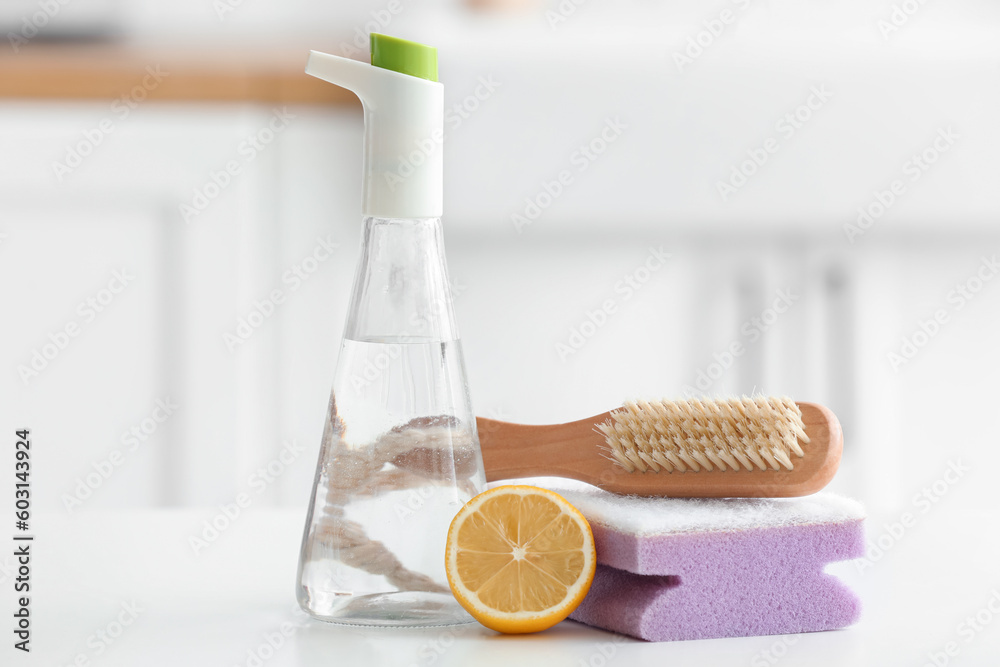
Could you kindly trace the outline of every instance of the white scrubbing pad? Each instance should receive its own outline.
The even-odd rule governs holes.
[[[610,528],[619,533],[640,536],[668,535],[697,532],[736,531],[779,527],[837,523],[865,519],[865,511],[860,502],[830,493],[820,493],[800,498],[758,499],[656,498],[618,495],[585,485],[567,484],[546,479],[542,485],[563,496],[592,522]]]

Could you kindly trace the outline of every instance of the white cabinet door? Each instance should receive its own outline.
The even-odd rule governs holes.
[[[342,321],[334,301],[327,312],[315,314],[335,274],[347,281],[356,237],[344,243],[344,228],[355,234],[357,202],[343,200],[337,167],[345,149],[335,128],[352,125],[335,121],[338,112],[279,110],[246,106],[146,105],[121,119],[106,104],[40,105],[7,103],[0,108],[0,292],[5,320],[3,353],[8,371],[0,381],[4,428],[35,427],[40,453],[40,502],[68,506],[215,504],[229,502],[239,493],[259,489],[250,477],[274,459],[286,441],[299,440],[311,451],[296,461],[299,478],[309,478],[319,433],[299,434],[281,424],[282,412],[296,419],[301,393],[282,403],[281,385],[328,384],[340,331],[314,326],[314,315],[324,322]],[[282,277],[316,252],[317,243],[341,244],[334,259],[296,289]],[[288,294],[276,317],[267,317],[242,340],[242,326],[277,288]],[[311,424],[320,429],[327,388],[309,387]],[[126,285],[106,304],[80,306],[89,299],[103,300],[109,284],[124,270]],[[292,482],[282,480],[260,490],[259,504],[273,503]],[[304,502],[309,482],[294,484],[296,502]],[[299,204],[279,204],[283,184]],[[361,156],[359,140],[346,145],[355,160]],[[292,358],[288,373],[279,362],[279,352]],[[78,333],[60,348],[67,327]],[[318,297],[306,306],[303,295]],[[159,403],[171,405],[167,417]]]

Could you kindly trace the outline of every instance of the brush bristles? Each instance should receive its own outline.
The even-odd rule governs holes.
[[[792,470],[792,456],[803,457],[799,441],[808,442],[800,409],[791,398],[745,397],[725,400],[638,401],[626,403],[622,409],[612,412],[611,419],[596,427],[604,434],[611,458],[628,472],[661,472],[763,470]]]

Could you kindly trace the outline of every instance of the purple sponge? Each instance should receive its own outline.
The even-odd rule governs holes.
[[[588,517],[595,537],[598,567],[590,592],[571,618],[580,622],[651,641],[661,641],[795,633],[842,628],[856,622],[860,612],[860,599],[839,580],[823,572],[825,564],[864,556],[863,508],[856,502],[827,493],[796,499],[655,499],[619,496],[595,490],[556,489]]]

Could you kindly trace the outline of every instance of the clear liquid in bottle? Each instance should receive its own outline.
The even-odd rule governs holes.
[[[438,220],[388,220],[369,217],[349,316],[331,396],[300,558],[298,597],[303,608],[317,619],[348,624],[398,626],[445,625],[472,621],[450,593],[444,567],[445,540],[450,521],[466,501],[485,489],[485,478],[449,289]]]

